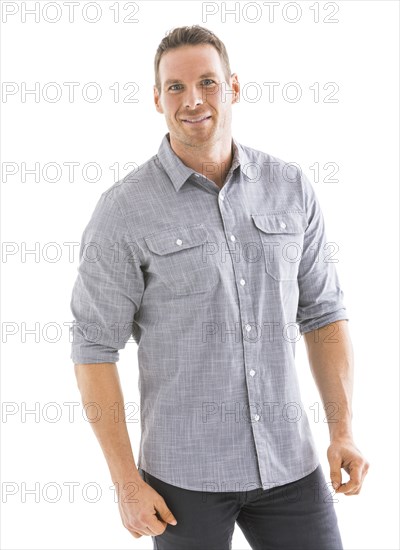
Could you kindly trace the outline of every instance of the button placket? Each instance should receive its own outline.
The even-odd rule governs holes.
[[[244,321],[244,318],[248,317],[249,307],[251,311],[251,297],[247,291],[248,279],[247,272],[236,268],[241,266],[233,262],[233,267],[234,277],[238,289],[239,301],[239,314],[241,319],[242,331],[242,343],[244,350],[244,358],[245,368],[243,374],[250,381],[247,385],[247,395],[248,403],[257,402],[261,402],[259,380],[256,375],[257,369],[252,367],[256,364],[257,358],[256,347],[249,336],[255,334],[253,323],[249,321]],[[227,198],[220,192],[219,197],[221,201],[219,204],[221,213],[224,223],[228,249],[231,250],[230,243],[240,243],[239,235],[237,235],[231,231],[236,229],[235,223],[235,218],[230,215],[230,211],[224,207],[230,205]],[[252,430],[256,449],[260,445],[258,429],[262,423],[260,414],[251,415],[253,427]]]

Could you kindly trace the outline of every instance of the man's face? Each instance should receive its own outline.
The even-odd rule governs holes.
[[[230,78],[229,84],[225,80],[225,76],[219,55],[216,49],[208,44],[194,45],[186,45],[170,50],[162,56],[159,68],[161,95],[154,85],[154,99],[157,111],[165,115],[167,125],[169,129],[171,140],[179,141],[182,145],[192,147],[215,143],[231,133],[231,116],[232,104],[238,100],[234,92],[239,93],[239,85],[235,72]],[[193,122],[203,117],[207,119],[200,122]]]

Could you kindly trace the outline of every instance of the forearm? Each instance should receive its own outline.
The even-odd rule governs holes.
[[[107,462],[113,482],[133,481],[140,476],[135,463],[126,424],[124,408],[124,402],[116,363],[103,363],[99,364],[75,364],[75,372],[84,407],[89,403],[95,403],[94,412],[90,415],[91,407],[88,408],[88,418],[94,417],[91,425],[99,442]]]
[[[331,440],[343,437],[352,437],[352,404],[354,361],[352,345],[346,320],[340,320],[305,334],[306,347],[311,370],[326,411],[328,425]]]

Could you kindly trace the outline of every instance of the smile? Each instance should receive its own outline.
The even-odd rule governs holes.
[[[190,120],[182,119],[182,122],[193,125],[201,124],[210,119],[212,117],[210,116],[206,116],[208,117],[197,118],[199,119],[194,119]]]

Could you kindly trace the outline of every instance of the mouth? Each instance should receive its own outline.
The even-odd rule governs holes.
[[[208,120],[212,118],[211,116],[205,116],[196,118],[188,119],[181,119],[183,123],[189,124],[192,125],[200,125],[204,123]]]

